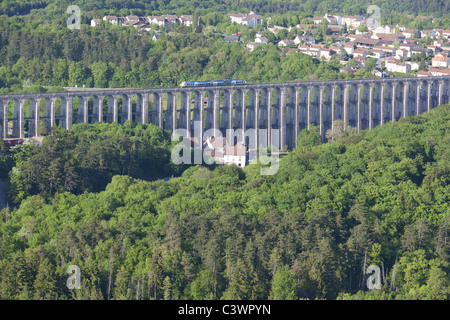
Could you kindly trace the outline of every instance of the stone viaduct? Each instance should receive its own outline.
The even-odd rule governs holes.
[[[38,136],[40,130],[48,130],[56,124],[70,131],[74,123],[116,122],[123,123],[128,120],[146,124],[151,123],[166,130],[185,129],[192,134],[194,121],[200,125],[201,133],[208,129],[219,129],[224,136],[227,129],[241,130],[255,129],[254,145],[259,146],[262,131],[269,141],[281,148],[294,148],[296,143],[296,138],[301,130],[309,127],[313,124],[317,126],[323,139],[326,131],[333,128],[333,122],[338,119],[342,119],[345,125],[353,127],[358,131],[372,128],[390,121],[398,121],[400,118],[423,113],[441,104],[449,103],[450,77],[416,77],[408,78],[370,79],[252,84],[229,86],[122,89],[91,89],[53,93],[23,94],[0,95],[0,138],[20,138]],[[275,128],[277,134],[272,136]]]

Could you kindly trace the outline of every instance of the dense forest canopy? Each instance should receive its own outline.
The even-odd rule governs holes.
[[[168,181],[145,181],[121,174],[111,177],[105,190],[76,195],[60,188],[49,194],[50,177],[40,179],[46,186],[28,189],[29,194],[15,210],[3,209],[0,214],[0,298],[7,299],[331,299],[449,299],[450,165],[450,105],[445,105],[419,116],[411,117],[323,144],[317,142],[318,131],[313,127],[299,135],[299,147],[280,160],[280,167],[276,176],[260,176],[258,164],[243,169],[232,166],[194,166]],[[155,127],[118,130],[115,125],[95,124],[83,126],[68,134],[55,129],[40,151],[14,151],[17,164],[9,175],[25,174],[31,164],[40,157],[52,165],[60,162],[64,154],[95,149],[98,140],[90,134],[96,131],[118,137],[145,137],[147,130],[165,140]],[[382,277],[382,289],[367,290],[365,271],[369,265],[379,266]],[[80,290],[69,290],[65,284],[68,265],[79,265],[82,277]],[[12,192],[20,194],[29,187],[17,185]],[[25,179],[18,179],[23,183],[33,183]],[[74,170],[85,170],[82,165]]]
[[[9,148],[0,140],[0,179],[8,182],[10,207],[0,210],[0,299],[414,299],[450,299],[450,294],[450,104],[419,116],[411,117],[356,134],[345,133],[323,144],[316,126],[301,132],[298,138],[298,147],[280,160],[280,168],[275,176],[260,176],[261,164],[252,164],[242,169],[234,166],[176,166],[169,160],[174,144],[170,133],[150,124],[76,124],[70,132],[54,126],[40,147],[28,145]],[[79,30],[67,29],[67,7],[75,3],[67,0],[7,0],[0,3],[0,93],[59,91],[65,86],[110,87],[142,87],[177,86],[181,81],[243,78],[250,82],[345,79],[373,76],[374,59],[353,75],[341,72],[338,57],[326,62],[298,52],[289,52],[275,45],[261,45],[251,52],[238,43],[225,43],[222,35],[238,33],[247,43],[255,38],[255,29],[231,24],[225,13],[254,11],[272,19],[270,24],[288,26],[307,22],[310,17],[327,13],[365,14],[369,4],[381,6],[382,24],[402,24],[409,28],[450,28],[449,1],[335,0],[322,1],[236,0],[79,1],[83,22]],[[193,27],[175,26],[174,32],[161,32],[158,41],[151,40],[155,31],[142,34],[133,28],[101,23],[94,28],[89,26],[91,19],[110,15],[193,14],[202,16],[200,33]],[[75,264],[81,269],[81,290],[70,290],[66,285],[67,267]],[[368,290],[366,269],[370,264],[381,269],[382,289]],[[318,39],[325,39],[326,25],[320,24],[311,34]],[[267,30],[263,34],[274,44],[281,39]],[[435,19],[418,19],[416,15],[429,15]]]
[[[364,0],[360,1],[340,0],[324,0],[320,1],[310,0],[246,0],[242,1],[238,0],[156,0],[151,1],[137,0],[105,0],[101,1],[85,0],[78,4],[83,10],[90,11],[107,9],[116,11],[121,10],[131,10],[136,14],[147,12],[177,12],[184,9],[184,14],[192,14],[196,8],[199,12],[212,10],[216,12],[243,11],[241,10],[269,13],[285,13],[291,11],[303,11],[309,14],[322,13],[329,11],[345,14],[365,14],[369,5],[376,5],[386,12],[392,12],[414,14],[432,14],[437,17],[450,10],[450,4],[444,0],[419,1],[413,0],[398,1],[390,0]],[[70,0],[58,0],[54,1],[40,0],[7,0],[1,2],[0,14],[16,15],[29,13],[33,10],[45,8],[49,10],[63,11],[74,2]]]

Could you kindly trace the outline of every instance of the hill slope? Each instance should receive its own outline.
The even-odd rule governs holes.
[[[350,299],[355,298],[382,299],[449,299],[449,275],[450,185],[450,105],[439,107],[426,114],[401,120],[330,143],[315,146],[301,139],[301,146],[281,160],[279,172],[274,176],[259,176],[259,166],[250,166],[243,170],[230,166],[211,168],[198,166],[187,169],[182,176],[168,181],[145,182],[125,176],[115,176],[104,192],[78,195],[58,194],[48,203],[39,196],[30,196],[13,212],[2,210],[0,224],[0,299],[64,298],[87,299],[133,299],[137,296],[146,299],[220,299],[294,299],[303,298]],[[364,272],[369,265],[380,266],[382,289],[368,291]],[[67,277],[66,268],[73,264],[79,265],[82,277],[81,289],[70,291],[65,285]]]

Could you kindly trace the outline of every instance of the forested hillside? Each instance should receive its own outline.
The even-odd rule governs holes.
[[[213,168],[206,166],[191,167],[169,181],[144,181],[127,176],[126,166],[113,178],[104,191],[72,194],[60,188],[48,194],[47,187],[33,189],[33,196],[25,198],[17,209],[0,211],[0,299],[331,299],[449,299],[450,163],[450,105],[438,107],[427,113],[345,137],[335,142],[318,145],[315,129],[300,135],[299,147],[280,160],[280,167],[276,176],[260,176],[258,164],[241,169],[230,165]],[[34,152],[31,157],[41,157],[50,163],[79,150],[94,150],[98,140],[90,136],[90,132],[111,130],[114,125],[94,124],[73,133],[53,132],[39,152]],[[369,265],[378,265],[382,272],[382,288],[368,291],[364,272]],[[69,290],[66,286],[68,265],[79,265],[81,272],[81,290]],[[124,129],[131,136],[145,136],[145,129]],[[54,143],[56,135],[62,141],[72,141],[69,145]],[[10,172],[27,170],[27,166],[18,167]],[[25,162],[31,154],[22,154]],[[14,158],[21,159],[20,151]]]
[[[322,10],[333,9],[340,13],[349,14],[362,14],[366,12],[368,6],[373,4],[379,6],[383,11],[390,12],[418,14],[428,13],[432,13],[438,16],[450,10],[449,3],[444,0],[433,0],[427,1],[407,0],[403,1],[387,0],[364,0],[360,1],[340,0],[324,0],[320,1],[308,0],[292,0],[288,1],[276,0],[195,0],[191,1],[185,0],[157,0],[159,1],[129,0],[122,1],[116,0],[88,0],[81,3],[83,10],[95,10],[106,9],[111,10],[132,9],[136,11],[174,11],[189,8],[190,12],[184,12],[184,14],[191,14],[195,9],[202,10],[210,9],[216,12],[222,12],[240,10],[242,9],[272,13],[285,13],[291,11],[303,11],[311,14]],[[0,14],[6,14],[11,15],[28,13],[34,9],[46,8],[52,10],[62,10],[73,4],[73,1],[67,0],[58,0],[54,1],[42,0],[6,0],[1,3],[0,10]]]
[[[250,52],[238,43],[226,44],[220,35],[190,34],[177,33],[162,36],[156,43],[148,36],[140,36],[134,28],[107,26],[94,28],[88,27],[72,31],[66,28],[49,30],[44,26],[33,27],[33,23],[17,29],[16,26],[22,21],[15,18],[6,18],[0,28],[0,60],[4,62],[0,66],[0,88],[5,87],[4,92],[19,92],[26,80],[35,85],[69,86],[106,87],[139,87],[176,86],[187,80],[242,78],[252,82],[290,81],[305,79],[334,79],[345,78],[339,72],[340,64],[338,60],[328,63],[316,60],[309,56],[298,53],[287,55],[282,53],[277,46],[266,46]],[[248,30],[248,37],[254,36],[254,31]]]

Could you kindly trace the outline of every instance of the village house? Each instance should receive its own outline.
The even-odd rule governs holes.
[[[384,58],[384,53],[383,49],[378,48],[374,48],[369,51],[372,53],[371,56],[376,59],[379,59]]]
[[[101,19],[92,19],[91,22],[91,26],[94,27],[98,25],[101,21]]]
[[[253,42],[248,42],[246,46],[246,47],[250,52],[253,51],[258,44],[259,43]]]
[[[427,54],[431,54],[430,53],[434,55],[441,50],[438,47],[434,45],[430,45],[428,46],[427,47],[427,51],[426,49]]]
[[[110,23],[114,25],[118,25],[118,20],[117,16],[105,16],[104,15],[103,20]]]
[[[348,55],[353,55],[354,49],[354,48],[353,44],[349,42],[345,42],[343,48],[344,46],[344,49]]]
[[[419,77],[426,77],[430,76],[429,72],[427,71],[418,71],[416,76]]]
[[[450,59],[448,56],[441,54],[437,54],[432,60],[432,65],[433,67],[442,68],[448,68],[450,64]]]
[[[406,49],[403,48],[401,49],[396,50],[395,58],[396,56],[399,59],[404,59],[409,57],[410,52]]]
[[[246,146],[242,143],[239,143],[234,146],[229,146],[228,144],[225,148],[225,152],[223,156],[223,164],[226,165],[235,165],[239,167],[244,167],[246,164],[246,160],[247,150]]]
[[[363,49],[358,49],[353,51],[353,57],[366,57],[367,53],[367,50]]]
[[[227,35],[229,36],[224,36],[223,39],[226,43],[237,42],[245,43],[244,42],[244,38],[243,40],[240,36],[232,35]]]
[[[332,55],[336,54],[336,51],[330,48],[322,48],[320,51],[320,58],[323,58],[328,61],[331,59]]]
[[[415,71],[413,70],[418,70],[419,68],[419,63],[415,62],[413,62],[407,61],[406,63],[410,65],[410,70]]]
[[[191,15],[181,15],[178,20],[179,20],[180,24],[190,27],[193,23],[193,16]]]
[[[432,76],[450,76],[450,70],[448,69],[432,68],[429,70],[429,74]]]
[[[168,22],[164,17],[160,16],[148,16],[147,18],[150,24],[154,24],[159,26],[162,27],[166,28],[168,24]]]
[[[278,46],[283,46],[294,45],[296,44],[294,40],[282,40],[278,42]]]
[[[262,22],[263,17],[260,15],[255,14],[251,11],[248,15],[246,14],[228,14],[226,15],[230,18],[230,22],[232,23],[234,22],[238,24],[245,25],[250,27],[254,27],[258,24],[261,24]]]
[[[407,73],[411,71],[411,67],[409,64],[400,62],[395,62],[391,60],[387,60],[385,66],[387,70],[388,71],[392,72],[396,72]]]
[[[226,138],[220,137],[208,137],[203,145],[203,152],[205,156],[209,156],[213,158],[216,164],[233,165],[240,167],[244,167],[246,165],[247,149],[245,145],[241,142],[239,142],[234,146],[229,145]]]
[[[260,36],[262,37],[257,37],[255,40],[256,43],[259,44],[268,44],[268,39],[265,37]]]
[[[228,14],[226,15],[230,18],[230,22],[233,23],[242,24],[242,21],[245,16],[244,14]]]
[[[442,33],[442,36],[447,39],[450,39],[450,30],[446,29],[448,30],[444,30]]]
[[[374,68],[371,72],[372,75],[377,77],[380,78],[384,78],[385,76],[385,74],[380,70],[375,68],[375,70]]]
[[[443,54],[448,55],[446,56],[450,56],[450,46],[444,46],[439,48]]]
[[[322,22],[323,19],[324,21],[324,17],[313,17],[312,20],[313,24],[318,25]]]
[[[320,53],[321,47],[313,47],[306,45],[299,45],[298,47],[299,51],[305,54],[309,55],[313,57],[319,57]]]
[[[329,24],[333,24],[340,25],[341,23],[342,17],[340,16],[331,15],[325,14],[324,18]]]
[[[247,16],[242,20],[242,24],[250,27],[254,27],[258,24],[260,24],[262,23],[262,19],[263,17],[261,15],[251,14]]]
[[[125,17],[125,21],[130,22],[139,22],[140,20],[138,16],[133,15],[129,15]]]
[[[366,48],[372,48],[376,46],[378,46],[382,44],[381,41],[374,39],[362,38],[358,38],[360,39],[355,39],[354,43],[358,46]]]
[[[379,48],[383,50],[384,56],[384,57],[388,57],[395,56],[396,52],[396,50],[393,46],[389,45],[382,45],[384,46],[374,47],[375,48]]]
[[[332,34],[336,35],[340,34],[341,30],[343,30],[343,26],[333,25],[329,25],[327,28],[327,34],[330,35],[334,35]]]
[[[346,15],[341,17],[341,23],[342,25],[346,24],[348,28],[352,28],[356,29],[357,28],[363,23],[365,19],[361,16],[350,16]]]
[[[429,37],[433,38],[437,37],[436,32],[433,30],[421,30],[420,33],[420,37],[422,38]]]
[[[301,36],[297,35],[294,39],[294,42],[297,44],[314,44],[316,43],[315,39],[311,36]]]
[[[419,30],[409,29],[405,29],[405,31],[402,31],[402,32],[406,39],[416,38],[420,38],[420,32]]]

